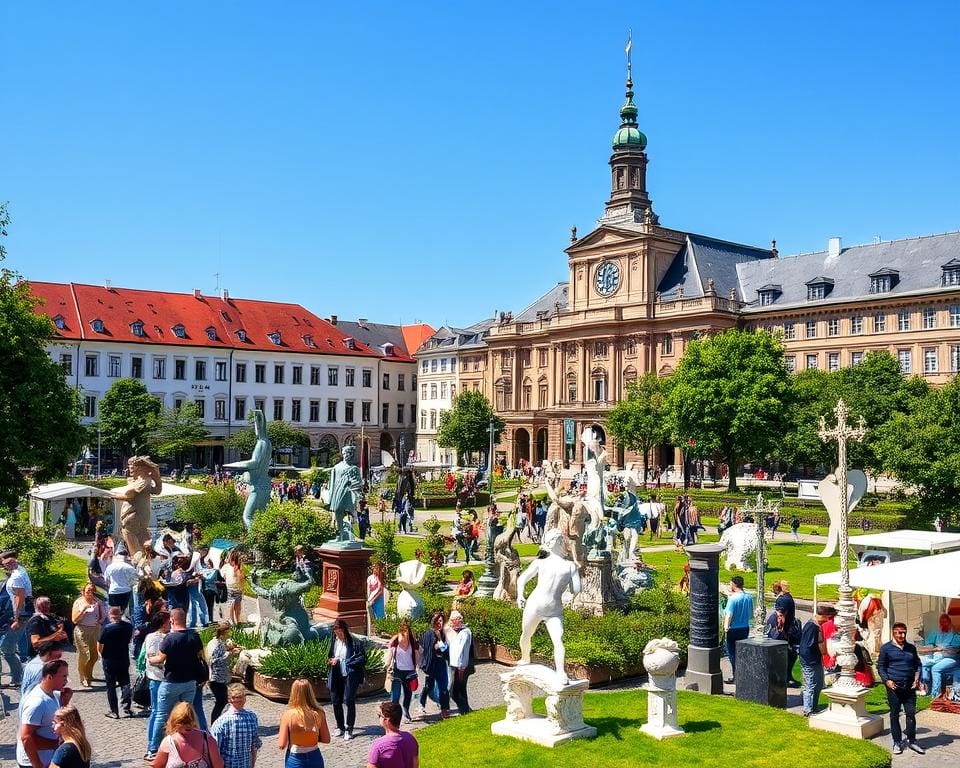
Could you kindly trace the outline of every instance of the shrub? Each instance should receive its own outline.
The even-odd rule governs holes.
[[[371,559],[373,563],[383,563],[386,569],[386,579],[388,583],[393,583],[396,567],[404,560],[396,544],[397,527],[392,522],[372,523],[373,537],[368,537],[366,543],[374,549],[374,553]]]
[[[313,640],[302,644],[273,648],[261,662],[258,671],[263,675],[279,678],[301,678],[326,679],[329,667],[328,656],[329,642]],[[359,641],[364,643],[367,674],[381,672],[384,668],[383,650],[375,644],[365,641]]]
[[[63,550],[64,542],[62,533],[58,527],[47,525],[40,527],[32,525],[26,516],[11,516],[0,530],[0,550],[13,549],[18,551],[18,559],[33,577],[43,577],[48,573],[51,562],[56,553]]]
[[[446,563],[443,536],[439,533],[442,523],[435,517],[431,517],[421,525],[428,532],[425,541],[425,550],[417,550],[417,557],[427,564],[427,572],[423,584],[424,591],[433,594],[445,593],[448,589],[447,580],[449,573]]]
[[[253,525],[247,535],[246,543],[257,550],[267,565],[275,569],[287,567],[293,562],[293,546],[300,544],[310,550],[335,537],[330,514],[308,505],[301,505],[291,501],[279,502],[271,499],[266,509],[255,514]]]
[[[201,527],[204,539],[208,542],[215,538],[240,539],[245,532],[242,516],[245,501],[231,482],[224,485],[210,486],[203,495],[186,496],[179,502],[172,519],[182,522],[191,521]]]

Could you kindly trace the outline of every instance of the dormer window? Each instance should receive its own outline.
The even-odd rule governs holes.
[[[131,323],[130,327],[131,331],[134,336],[141,337],[145,336],[144,327],[143,321],[137,321]]]
[[[353,350],[356,349],[356,345],[355,340],[351,337],[346,337],[343,341],[344,345],[349,349]]]
[[[871,281],[870,288],[870,293],[883,293],[891,291],[897,283],[899,279],[899,272],[896,270],[884,268],[869,275]]]
[[[269,341],[275,345],[279,346],[281,343],[281,334],[279,331],[275,331],[268,334]]]
[[[769,284],[757,289],[759,304],[761,306],[771,306],[782,293],[782,285]]]
[[[65,318],[59,314],[53,318],[54,326],[59,330],[64,330],[66,327]]]
[[[97,318],[92,321],[91,324],[92,330],[96,333],[105,333],[105,328],[104,323],[101,319]]]
[[[239,329],[236,333],[239,341],[243,342],[247,342],[247,335],[245,329]]]
[[[312,335],[307,334],[302,337],[305,346],[312,348],[316,346]]]
[[[960,259],[954,258],[942,266],[941,286],[960,286]]]
[[[205,329],[206,337],[207,335],[208,340],[213,341],[217,341],[217,332],[215,327],[211,326]]]
[[[806,283],[807,289],[807,301],[813,301],[822,300],[826,298],[833,289],[834,283],[832,279],[822,276],[818,276]]]
[[[383,354],[386,356],[394,356],[394,345],[391,343],[384,343],[382,346]]]
[[[177,324],[172,327],[172,331],[177,338],[186,338],[186,330],[184,324]]]

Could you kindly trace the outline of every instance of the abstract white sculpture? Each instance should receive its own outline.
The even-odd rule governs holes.
[[[725,547],[725,567],[729,570],[752,571],[749,562],[757,552],[758,542],[757,526],[752,523],[738,523],[725,530],[720,539],[719,543]]]
[[[841,534],[842,495],[840,489],[840,482],[837,476],[840,472],[839,468],[836,473],[830,474],[818,483],[817,490],[828,513],[830,522],[827,539],[823,551],[813,556],[827,558],[835,555],[840,542]],[[847,470],[846,475],[848,504],[846,512],[848,516],[865,495],[867,488],[867,479],[865,473],[859,470]]]
[[[415,589],[424,581],[427,570],[426,564],[418,560],[410,560],[402,563],[398,566],[396,573],[396,580],[403,588],[397,599],[397,613],[399,617],[417,618],[423,614],[424,606],[422,598]]]

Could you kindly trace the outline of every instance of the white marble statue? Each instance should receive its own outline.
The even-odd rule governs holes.
[[[397,566],[395,579],[403,588],[397,598],[397,613],[399,617],[417,618],[423,614],[424,608],[423,600],[416,589],[423,581],[427,572],[426,564],[418,560],[408,560]]]
[[[648,674],[648,682],[645,686],[648,698],[648,721],[641,726],[640,730],[659,740],[684,733],[678,723],[677,710],[676,681],[675,674],[679,664],[679,645],[670,638],[662,638],[649,641],[645,647],[643,656],[644,666]]]
[[[751,561],[755,562],[755,556],[758,544],[757,527],[755,523],[739,523],[725,530],[720,539],[719,543],[725,547],[725,567],[729,570],[752,571]]]
[[[606,463],[606,453],[599,441],[599,437],[592,427],[587,427],[581,435],[584,459],[583,467],[586,478],[586,492],[582,499],[589,516],[587,531],[600,528],[604,524],[603,481],[603,473]]]
[[[818,492],[827,511],[830,522],[827,540],[823,550],[814,556],[826,558],[836,555],[840,534],[841,492],[836,474],[830,474],[818,483]],[[867,477],[861,470],[847,470],[848,517],[865,495],[867,488]]]
[[[545,557],[538,557],[521,573],[517,585],[517,602],[522,611],[522,633],[520,639],[521,657],[520,664],[530,664],[531,639],[540,622],[544,623],[553,644],[556,676],[560,682],[567,682],[565,670],[565,649],[563,645],[562,596],[568,590],[575,595],[581,591],[580,574],[576,564],[565,558],[563,537],[557,529],[552,529],[544,535],[542,547],[547,553]],[[537,583],[528,600],[524,597],[526,583],[536,577]]]
[[[569,556],[582,572],[585,566],[586,552],[583,543],[583,536],[585,532],[588,518],[588,510],[581,497],[566,493],[561,494],[559,490],[560,474],[560,462],[551,463],[544,461],[545,479],[545,488],[551,503],[548,509],[545,530],[558,529],[563,536],[565,549]]]

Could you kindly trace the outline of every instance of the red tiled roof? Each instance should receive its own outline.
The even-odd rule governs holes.
[[[65,328],[57,331],[63,338],[112,340],[117,342],[154,343],[170,345],[314,354],[331,354],[376,357],[377,353],[357,341],[352,349],[346,345],[347,336],[329,323],[296,304],[156,291],[77,284],[31,282],[31,292],[45,301],[37,310],[53,319],[59,314],[64,317]],[[143,324],[143,336],[134,335],[133,326],[138,321]],[[100,319],[104,325],[103,333],[93,331],[93,322]],[[177,336],[173,328],[183,325],[184,337]],[[275,344],[269,337],[278,333],[279,343]]]
[[[418,324],[401,326],[406,348],[408,353],[411,357],[426,340],[432,336],[436,331],[430,326],[423,323]]]

